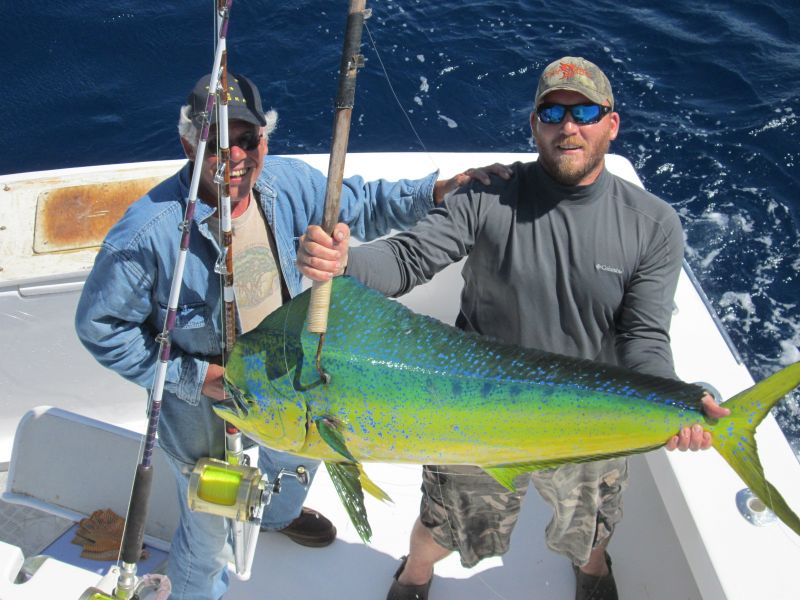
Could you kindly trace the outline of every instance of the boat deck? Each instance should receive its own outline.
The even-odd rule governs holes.
[[[269,590],[270,597],[303,600],[373,600],[384,596],[401,557],[407,550],[408,537],[419,503],[419,466],[367,465],[371,477],[392,496],[394,504],[382,504],[367,497],[367,506],[374,534],[371,544],[362,543],[343,509],[324,469],[320,470],[310,492],[307,504],[324,511],[336,524],[339,536],[332,546],[320,549],[303,548],[278,533],[260,534],[251,578],[247,582],[234,579],[225,600],[248,600]],[[549,551],[543,543],[543,533],[551,512],[533,490],[527,498],[508,553],[504,557],[485,560],[473,569],[462,569],[455,554],[438,564],[432,590],[437,598],[475,600],[521,600],[530,598],[560,600],[573,596],[574,577],[568,561]],[[616,578],[625,597],[643,600],[674,598],[701,600],[700,594],[642,456],[632,459],[632,486],[623,521],[610,547]],[[26,557],[47,553],[49,544],[70,528],[74,522],[30,507],[0,501],[0,540],[19,546]],[[112,562],[96,566],[109,568]]]
[[[0,541],[15,545],[20,548],[25,557],[40,555],[55,539],[66,531],[74,524],[71,520],[23,505],[10,503],[0,499]],[[8,472],[3,470],[0,474],[0,489],[5,489]]]
[[[630,487],[625,496],[625,517],[609,547],[623,599],[754,600],[797,600],[800,589],[793,574],[800,557],[800,539],[780,522],[755,528],[736,511],[735,494],[745,486],[716,453],[684,454],[658,451],[631,459]],[[146,393],[97,365],[77,342],[72,327],[73,310],[94,250],[75,248],[72,252],[34,253],[35,240],[26,228],[34,226],[39,193],[23,176],[0,177],[0,223],[23,234],[16,242],[4,236],[0,276],[0,343],[14,349],[0,365],[0,464],[10,460],[14,431],[22,416],[34,406],[53,405],[139,432],[144,428]],[[407,551],[408,535],[419,507],[419,467],[405,465],[365,465],[369,474],[394,500],[393,505],[366,499],[375,538],[366,545],[356,535],[323,468],[312,486],[307,503],[330,517],[339,529],[338,541],[326,549],[304,549],[279,534],[261,534],[250,581],[233,581],[228,600],[265,596],[301,600],[383,598],[402,554]],[[539,598],[572,598],[574,579],[568,562],[545,548],[543,534],[550,513],[535,491],[528,496],[508,554],[465,570],[453,555],[438,565],[432,590],[434,598],[476,600]],[[746,368],[735,360],[685,275],[679,283],[672,334],[677,373],[686,381],[708,380],[726,397],[752,384]],[[531,159],[533,155],[437,154],[348,155],[346,175],[357,172],[368,178],[420,176],[439,167],[445,176],[475,165]],[[20,547],[27,558],[39,553],[73,521],[27,507],[0,502],[0,540]],[[800,507],[800,466],[771,416],[766,419],[757,436],[767,475],[797,511]],[[413,309],[452,323],[458,306],[459,266],[453,266],[402,300]],[[74,179],[110,182],[121,171],[127,179],[148,175],[148,164],[43,174],[37,181],[46,188]],[[96,481],[74,481],[93,508],[77,511],[84,515],[108,505],[98,492],[109,486],[107,469],[97,471]],[[635,180],[632,166],[622,158],[609,156],[609,169]],[[324,171],[328,155],[301,157]],[[158,164],[159,174],[177,170],[177,163]],[[52,595],[74,599],[55,583]],[[117,465],[117,470],[130,479],[134,469]],[[152,516],[161,510],[157,503],[149,509]]]

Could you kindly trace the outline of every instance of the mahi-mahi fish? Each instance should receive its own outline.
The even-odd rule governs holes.
[[[700,421],[713,435],[713,446],[760,499],[800,536],[800,519],[765,478],[755,449],[754,430],[775,403],[800,384],[800,362],[794,363],[725,402],[732,415],[715,421],[702,414],[701,386],[652,376],[618,367],[499,343],[484,336],[468,333],[414,312],[349,278],[335,278],[321,359],[323,377],[315,361],[319,337],[306,331],[305,323],[309,297],[306,291],[267,317],[259,327],[239,338],[226,366],[226,386],[234,400],[215,405],[216,412],[252,439],[268,447],[323,461],[359,535],[366,541],[372,536],[363,502],[363,490],[385,501],[389,497],[367,477],[360,463],[371,462],[477,465],[512,491],[516,476],[539,469],[659,449],[683,426]]]

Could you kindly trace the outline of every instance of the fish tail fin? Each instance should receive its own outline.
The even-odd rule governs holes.
[[[757,384],[737,394],[723,405],[731,410],[731,414],[720,421],[714,429],[712,445],[755,494],[767,506],[790,528],[800,535],[800,517],[790,508],[776,488],[765,478],[762,466],[758,457],[754,431],[774,405],[788,393],[800,384],[800,362],[797,362],[768,377]]]

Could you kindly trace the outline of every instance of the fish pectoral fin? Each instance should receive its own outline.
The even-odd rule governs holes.
[[[384,502],[393,502],[389,495],[376,484],[368,477],[361,464],[357,464],[358,472],[359,470],[360,479],[363,489],[372,496],[377,499]]]
[[[361,481],[359,477],[362,471],[358,465],[353,463],[339,463],[325,462],[326,468],[337,492],[349,516],[359,535],[364,542],[369,542],[372,534],[364,504],[364,498]],[[370,482],[371,485],[378,489],[375,485]]]
[[[357,459],[352,455],[347,447],[344,437],[341,432],[338,424],[333,418],[327,417],[317,417],[314,420],[321,438],[335,451],[352,463],[358,463]]]

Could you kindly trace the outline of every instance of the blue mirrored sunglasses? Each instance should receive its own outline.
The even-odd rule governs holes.
[[[551,124],[558,124],[562,122],[568,111],[575,123],[579,125],[585,125],[599,122],[603,117],[611,111],[611,107],[593,103],[587,104],[566,105],[560,104],[542,104],[536,110],[537,115],[542,123]]]

